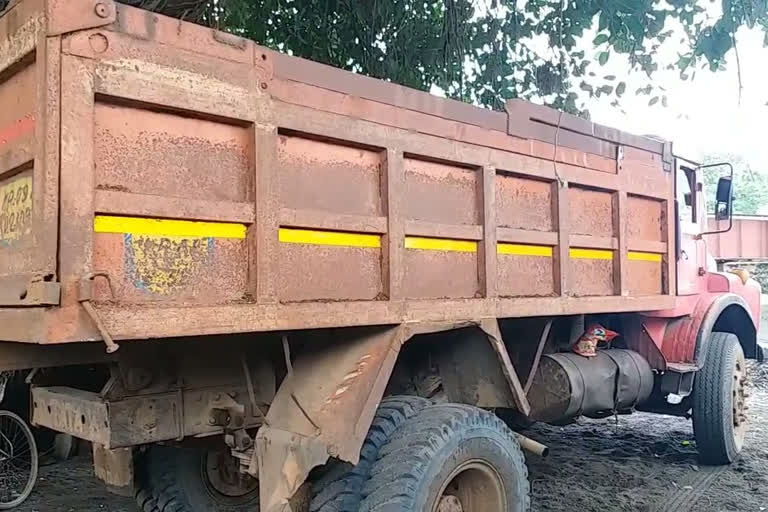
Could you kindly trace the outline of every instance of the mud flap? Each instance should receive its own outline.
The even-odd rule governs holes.
[[[527,411],[529,406],[501,338],[497,323],[495,319],[470,322],[406,324],[394,327],[353,329],[338,331],[345,337],[300,353],[288,368],[288,375],[283,381],[267,414],[265,426],[260,429],[256,437],[256,447],[249,471],[259,477],[262,512],[295,512],[289,501],[307,478],[311,470],[333,457],[356,464],[359,458],[359,453],[398,357],[401,346],[414,335],[452,330],[476,325],[486,332],[489,341],[496,351],[505,376],[522,411]]]
[[[262,511],[275,512],[291,511],[289,500],[306,479],[311,469],[324,463],[332,456],[354,463],[358,461],[360,449],[378,404],[382,397],[402,344],[408,334],[408,328],[394,327],[343,331],[349,337],[298,355],[292,369],[281,385],[266,417],[266,426],[260,429],[256,438],[255,462],[258,468]]]

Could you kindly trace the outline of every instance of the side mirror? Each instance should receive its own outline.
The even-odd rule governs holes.
[[[716,196],[715,215],[717,220],[726,220],[730,218],[732,197],[732,178],[729,176],[723,176],[718,181]]]
[[[708,235],[729,232],[733,225],[732,214],[733,189],[732,188],[734,171],[731,163],[724,162],[712,164],[702,165],[696,169],[702,170],[715,167],[726,167],[728,170],[728,175],[719,178],[715,197],[715,218],[717,221],[728,220],[728,225],[726,228],[702,233],[701,235]]]

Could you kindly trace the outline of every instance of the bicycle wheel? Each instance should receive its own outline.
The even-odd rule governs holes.
[[[9,510],[23,503],[30,495],[37,479],[38,467],[38,456],[37,447],[32,432],[23,420],[15,414],[8,411],[0,411],[0,510]]]

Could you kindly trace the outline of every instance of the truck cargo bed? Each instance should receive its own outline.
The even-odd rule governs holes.
[[[80,302],[92,300],[105,328],[116,340],[443,320],[656,310],[675,305],[675,219],[671,148],[668,144],[620,132],[520,101],[510,102],[506,113],[488,111],[267,50],[235,36],[102,0],[24,0],[0,17],[0,315],[2,340],[51,343],[101,339],[101,335]]]

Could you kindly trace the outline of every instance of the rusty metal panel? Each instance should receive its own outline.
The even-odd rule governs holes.
[[[112,291],[101,282],[97,283],[96,297],[103,300],[115,300],[128,303],[172,302],[188,302],[214,304],[241,300],[245,297],[247,273],[245,240],[241,239],[218,238],[213,236],[177,236],[172,234],[110,233],[96,233],[94,240],[94,266],[108,273],[112,282]]]
[[[555,295],[554,270],[554,260],[552,256],[540,255],[521,255],[499,254],[497,264],[498,269],[497,286],[498,295],[502,297],[524,297],[551,296]]]
[[[0,17],[0,77],[12,66],[19,62],[34,51],[45,25],[44,6],[43,0],[27,0],[15,4],[2,13]]]
[[[382,297],[383,289],[380,247],[321,245],[310,243],[291,243],[281,243],[279,258],[279,280],[278,289],[279,297],[282,302],[298,302],[312,300],[374,300]],[[372,240],[379,238],[375,235],[363,235]]]
[[[569,208],[570,230],[571,234],[578,234],[608,237],[613,236],[613,204],[610,192],[582,188],[573,186],[569,191]]]
[[[478,276],[478,255],[475,241],[475,249],[458,250],[406,249],[404,260],[404,279],[403,284],[405,297],[416,299],[469,298],[480,296],[480,284]],[[471,246],[473,242],[465,242]]]
[[[632,296],[658,295],[662,293],[663,286],[662,277],[662,259],[660,254],[657,255],[648,253],[646,259],[637,259],[629,258],[628,267],[628,291]]]
[[[281,135],[278,144],[277,155],[279,170],[279,194],[282,207],[298,209],[316,210],[322,212],[378,216],[382,214],[381,188],[380,184],[383,156],[381,151],[349,146],[297,136]]]
[[[571,257],[570,270],[571,286],[569,290],[572,295],[584,297],[586,296],[613,295],[614,291],[613,271],[614,263],[612,255],[608,256],[596,255],[598,257],[573,257],[574,251],[581,251],[581,249],[571,249]]]
[[[95,108],[94,161],[97,188],[101,189],[195,199],[222,200],[236,201],[250,199],[248,192],[253,149],[251,134],[247,127],[140,108],[113,105],[97,102]]]
[[[627,235],[630,240],[638,240],[663,241],[663,227],[666,221],[664,213],[663,203],[660,201],[632,195],[628,196],[627,213]]]
[[[442,163],[407,158],[403,161],[405,178],[403,206],[405,218],[447,224],[463,224],[476,225],[481,224],[479,197],[479,171]]]
[[[37,66],[33,55],[0,75],[0,154],[0,276],[10,276],[34,272],[36,264],[35,245],[35,221],[33,217],[35,180],[34,165],[36,150],[36,125],[38,116],[37,99]]]
[[[542,231],[553,231],[552,188],[549,182],[512,175],[499,173],[496,179],[496,197],[497,221],[499,226],[513,228]]]
[[[177,439],[182,435],[181,426],[183,412],[179,393],[173,393],[108,402],[102,399],[98,394],[65,387],[39,387],[32,390],[32,422],[36,425],[72,435],[78,438],[102,445],[109,449],[133,446],[150,442]]]
[[[107,406],[100,398],[98,394],[62,387],[32,388],[32,423],[37,426],[47,427],[58,431],[68,433],[78,438],[105,445],[109,445],[109,414]]]

